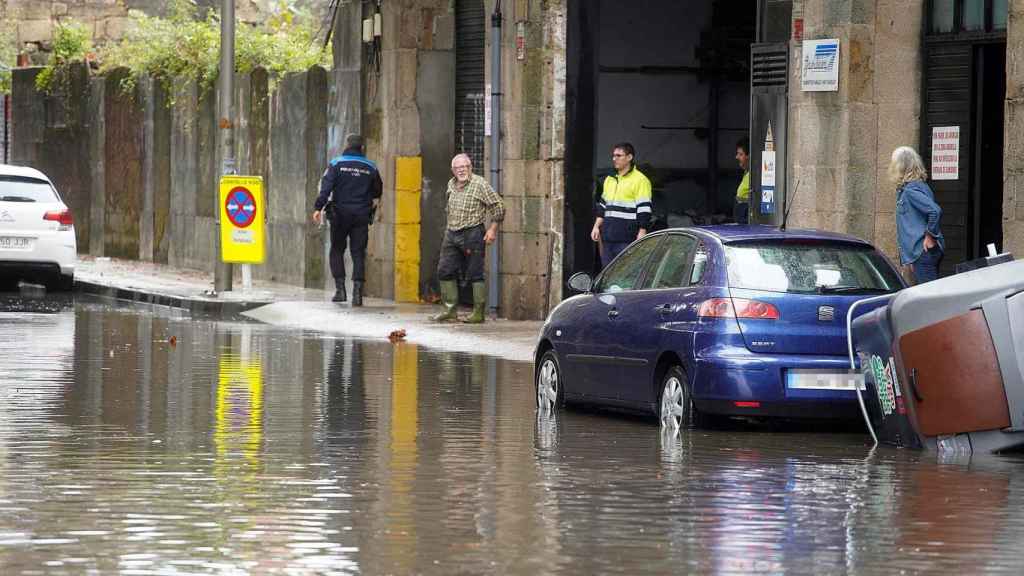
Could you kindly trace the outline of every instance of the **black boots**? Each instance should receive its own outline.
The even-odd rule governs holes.
[[[363,292],[363,281],[353,281],[352,305],[354,307],[361,307],[363,304],[362,292]]]
[[[348,301],[344,278],[335,278],[336,291],[331,301],[337,303],[342,303]],[[363,304],[363,281],[354,281],[353,286],[352,301],[351,305],[354,307],[361,307]]]
[[[347,301],[347,295],[344,278],[335,278],[336,292],[332,298],[332,302],[340,303]]]

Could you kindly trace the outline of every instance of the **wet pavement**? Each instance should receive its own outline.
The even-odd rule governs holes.
[[[163,574],[349,573],[392,574],[792,573],[796,574],[1021,573],[1024,569],[1024,459],[1010,456],[941,463],[934,456],[882,448],[871,451],[862,432],[738,425],[663,438],[653,420],[574,410],[537,418],[529,364],[497,358],[246,322],[214,322],[166,308],[123,304],[81,296],[0,297],[0,574],[158,573]]]

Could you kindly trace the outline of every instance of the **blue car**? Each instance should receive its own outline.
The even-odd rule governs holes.
[[[783,230],[766,226],[727,225],[666,230],[648,235],[629,246],[594,281],[585,273],[574,274],[568,285],[579,294],[560,303],[545,321],[534,357],[537,409],[553,411],[569,401],[658,414],[663,427],[681,428],[712,415],[772,417],[859,417],[855,386],[863,386],[863,376],[849,371],[845,322],[849,306],[857,300],[902,290],[905,282],[890,261],[867,242],[850,236],[813,230]],[[857,309],[858,315],[872,310],[872,306]]]

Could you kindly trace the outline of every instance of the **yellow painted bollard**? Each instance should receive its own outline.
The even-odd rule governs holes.
[[[422,157],[397,157],[395,169],[395,231],[394,260],[395,264],[394,279],[395,301],[400,302],[419,302],[419,270],[421,258],[420,244],[422,177]]]

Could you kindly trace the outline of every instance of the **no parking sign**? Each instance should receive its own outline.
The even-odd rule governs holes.
[[[221,257],[224,262],[262,264],[265,258],[264,237],[264,211],[263,182],[261,177],[247,176],[223,176],[220,182]]]

